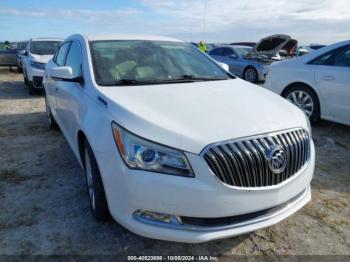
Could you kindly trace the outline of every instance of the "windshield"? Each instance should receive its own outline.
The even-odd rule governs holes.
[[[40,55],[53,55],[55,52],[58,46],[60,45],[61,41],[32,41],[30,45],[30,53]]]
[[[94,41],[90,43],[91,53],[96,81],[99,85],[140,84],[191,81],[199,81],[220,80],[227,79],[229,76],[227,72],[192,45],[180,42],[154,41],[128,40],[122,40],[120,41]]]
[[[249,46],[245,47],[236,47],[234,48],[237,54],[238,53],[241,57],[245,57],[252,49],[252,47],[248,47]]]

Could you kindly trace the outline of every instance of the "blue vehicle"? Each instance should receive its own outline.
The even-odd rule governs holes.
[[[227,64],[231,73],[241,78],[253,83],[256,83],[265,81],[268,70],[268,65],[276,61],[282,60],[278,52],[291,40],[290,36],[284,35],[273,35],[260,40],[254,47],[246,45],[225,45],[217,47],[209,51],[209,55],[214,59],[219,62]]]

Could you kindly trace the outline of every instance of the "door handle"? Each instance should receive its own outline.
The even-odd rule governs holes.
[[[335,77],[333,76],[322,76],[321,79],[323,79],[325,81],[334,81],[335,79]]]

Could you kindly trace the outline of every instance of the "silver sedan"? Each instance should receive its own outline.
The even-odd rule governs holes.
[[[214,59],[219,62],[227,64],[231,73],[250,82],[255,83],[266,81],[265,80],[268,70],[267,64],[256,60],[250,59],[246,57],[251,51],[253,47],[247,46],[222,46],[212,49],[208,54]]]

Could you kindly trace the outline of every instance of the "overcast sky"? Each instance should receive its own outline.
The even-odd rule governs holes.
[[[74,33],[106,34],[117,33],[157,34],[170,36],[189,41],[198,41],[202,39],[211,42],[256,41],[269,34],[282,33],[289,34],[303,44],[312,43],[323,43],[327,44],[343,40],[350,39],[350,0],[238,0],[128,0],[44,0],[0,0],[0,41],[9,40],[14,41],[43,36],[65,37]]]

